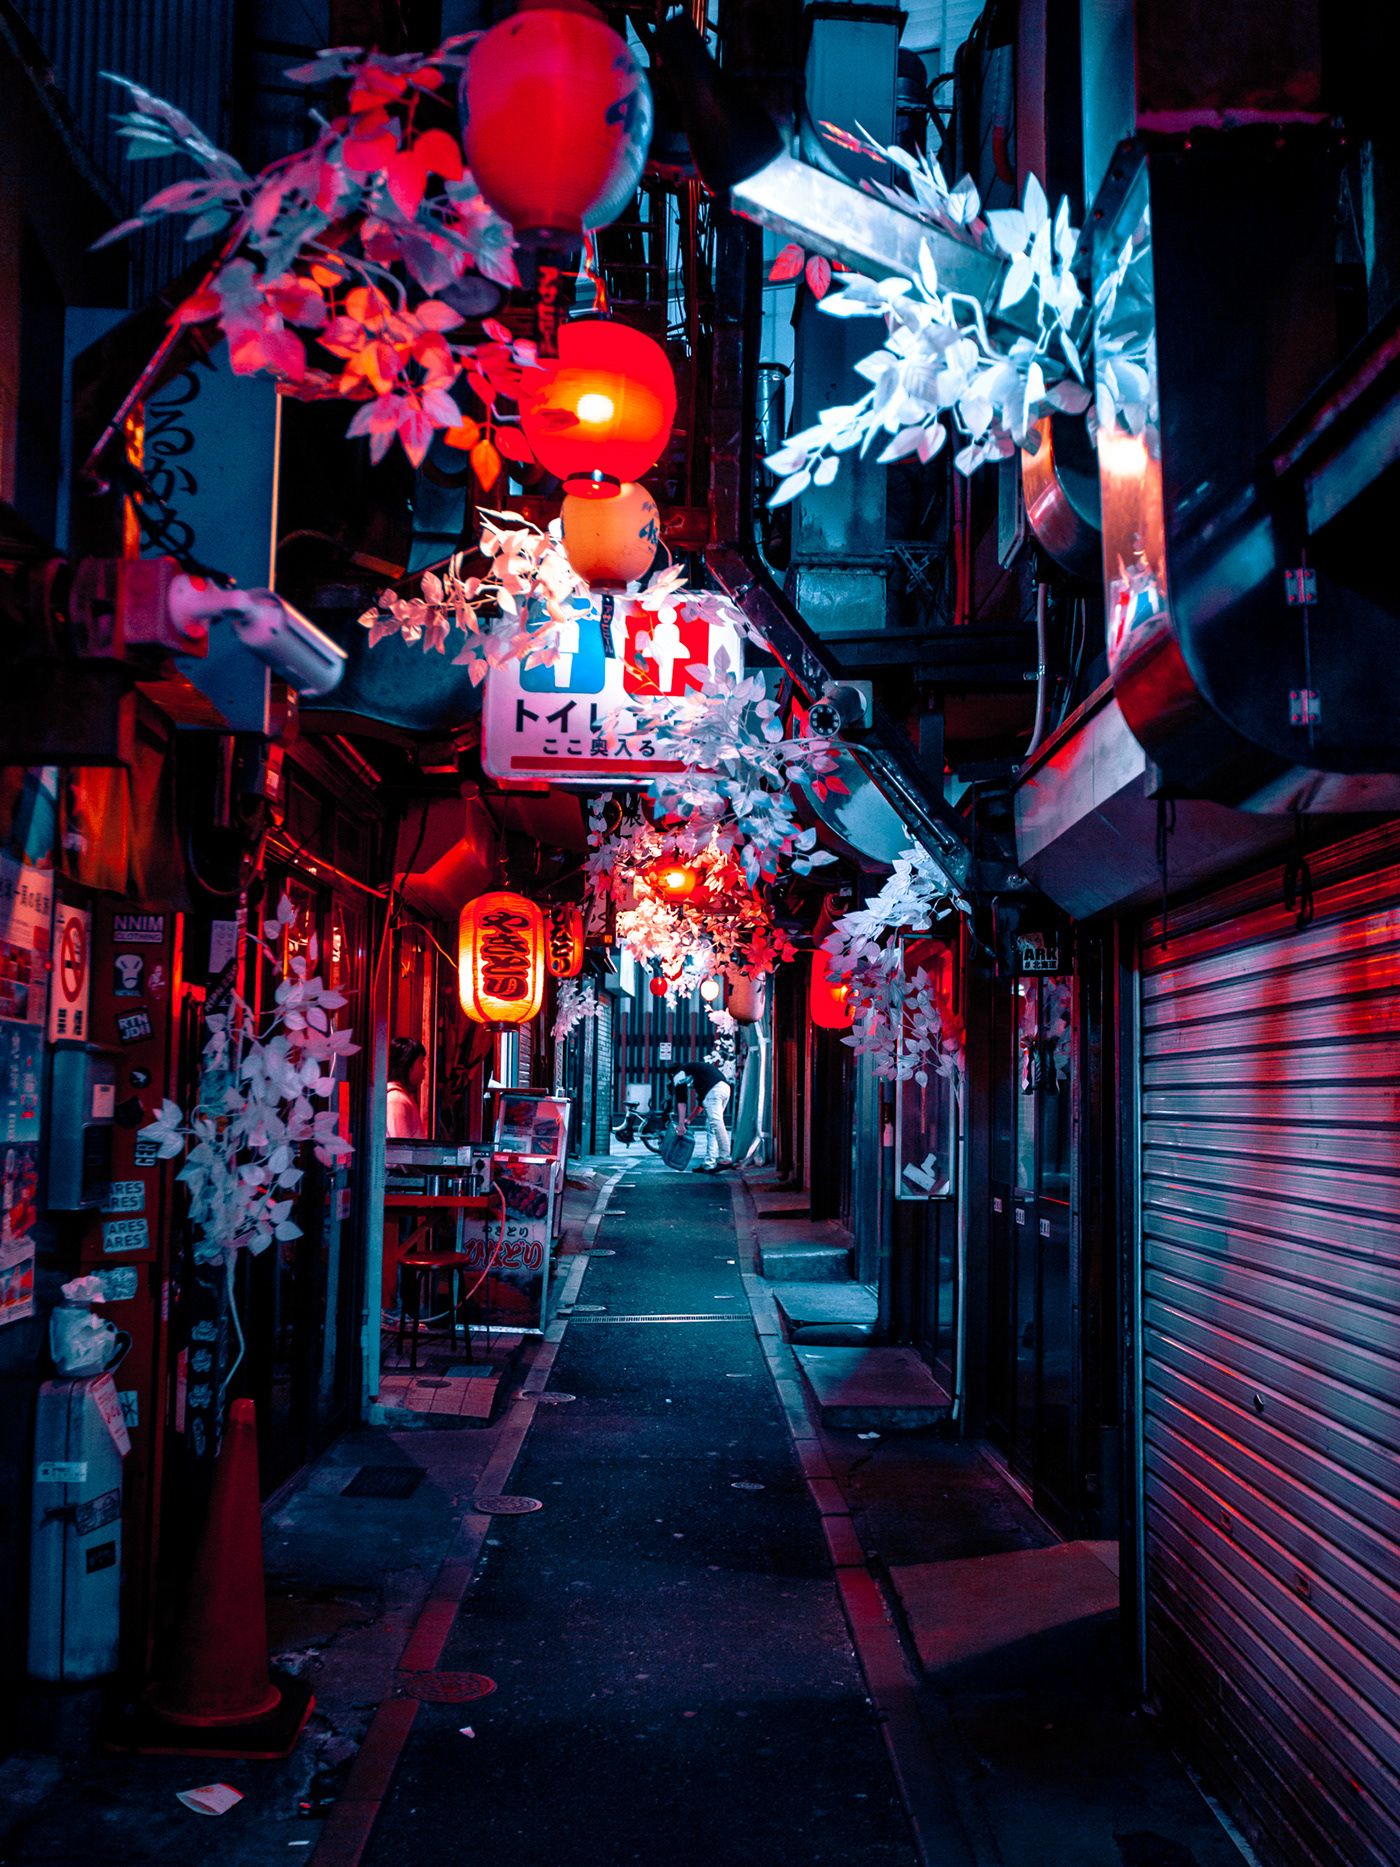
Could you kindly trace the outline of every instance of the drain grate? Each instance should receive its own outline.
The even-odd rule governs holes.
[[[484,1675],[467,1672],[424,1672],[420,1673],[398,1673],[397,1678],[398,1691],[403,1696],[431,1703],[458,1704],[488,1696],[496,1690],[496,1682]]]
[[[613,1314],[603,1315],[575,1315],[573,1321],[582,1324],[652,1324],[659,1323],[704,1324],[722,1324],[749,1323],[749,1317],[739,1314],[702,1313],[684,1314]]]
[[[367,1465],[360,1468],[342,1489],[341,1496],[402,1500],[412,1497],[424,1477],[423,1470],[415,1467]]]

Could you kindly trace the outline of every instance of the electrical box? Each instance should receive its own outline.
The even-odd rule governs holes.
[[[40,1389],[37,1412],[31,1553],[28,1667],[32,1678],[70,1683],[99,1678],[117,1670],[121,1565],[122,1461],[117,1445],[94,1397],[94,1377],[46,1381]]]
[[[52,1073],[49,1115],[47,1209],[54,1211],[76,1211],[100,1207],[112,1176],[112,1134],[117,1090],[118,1052],[102,1046],[60,1041],[52,1046]]]

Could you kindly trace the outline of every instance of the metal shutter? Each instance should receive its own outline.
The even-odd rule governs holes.
[[[1313,859],[1317,916],[1302,932],[1282,903],[1279,869],[1173,914],[1165,949],[1157,925],[1145,929],[1141,973],[1141,1074],[1144,1502],[1149,1667],[1154,1689],[1200,1761],[1233,1789],[1245,1821],[1283,1861],[1392,1867],[1400,1858],[1400,837],[1386,829]]]

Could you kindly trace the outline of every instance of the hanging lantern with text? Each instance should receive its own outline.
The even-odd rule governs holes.
[[[520,392],[521,427],[540,465],[563,482],[565,493],[584,498],[613,498],[655,464],[666,444],[676,412],[676,392],[673,371],[662,347],[643,333],[609,318],[589,317],[566,324],[558,332],[558,360],[526,373]]]
[[[566,495],[562,502],[561,517],[564,551],[573,570],[594,590],[621,590],[645,576],[661,543],[657,504],[644,486],[628,482],[613,499]]]
[[[545,931],[543,915],[537,904],[518,894],[498,890],[478,897],[462,908],[459,923],[459,991],[462,1010],[478,1023],[514,1025],[530,1022],[541,1009],[545,969]]]
[[[654,106],[645,70],[626,43],[585,0],[523,0],[517,12],[484,32],[470,53],[459,95],[467,167],[486,201],[510,226],[522,246],[578,247],[584,230],[608,225],[631,199],[641,178],[651,139]]]
[[[813,951],[809,989],[809,1013],[813,1027],[829,1030],[844,1030],[849,1028],[854,1020],[848,983],[831,976],[829,957],[823,949]]]
[[[582,971],[584,952],[583,923],[581,910],[576,903],[556,903],[549,911],[546,932],[546,963],[549,974],[558,980],[578,977]]]

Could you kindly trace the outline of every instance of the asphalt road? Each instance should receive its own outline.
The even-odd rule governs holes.
[[[366,1858],[369,1867],[622,1866],[627,1863],[914,1867],[911,1833],[841,1615],[815,1508],[802,1479],[752,1326],[739,1274],[728,1188],[723,1177],[675,1176],[648,1157],[616,1188],[595,1245],[617,1255],[592,1259],[549,1385],[577,1399],[540,1409],[509,1488],[543,1502],[534,1515],[499,1518],[440,1665],[489,1675],[498,1690],[474,1703],[422,1707]]]

